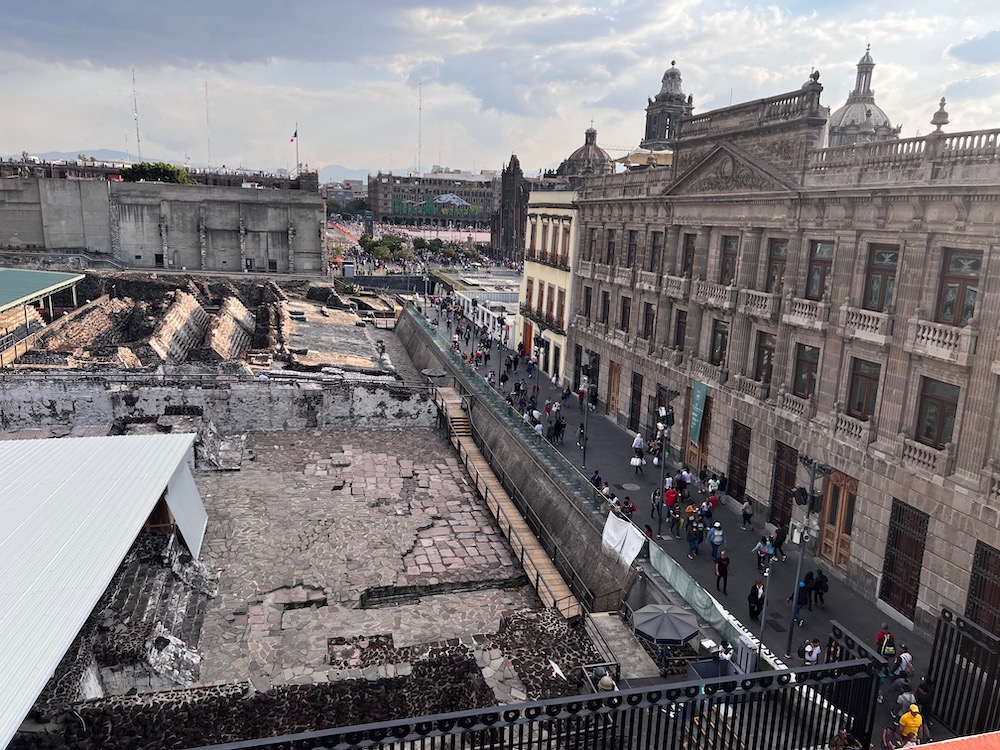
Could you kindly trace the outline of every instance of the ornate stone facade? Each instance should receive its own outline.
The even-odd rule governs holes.
[[[1000,308],[1000,130],[945,134],[944,102],[932,121],[938,130],[925,137],[821,149],[827,119],[817,74],[799,91],[682,119],[672,168],[650,169],[587,180],[578,197],[580,244],[567,346],[574,361],[586,363],[588,349],[599,363],[600,408],[631,429],[652,430],[657,403],[668,388],[682,393],[672,454],[730,476],[730,495],[755,500],[758,519],[804,524],[804,509],[793,504],[791,490],[809,481],[797,458],[803,453],[832,466],[833,474],[819,483],[824,505],[809,517],[809,552],[891,615],[929,632],[944,605],[993,627],[984,598],[1000,591],[983,560],[1000,559],[1000,444],[997,440]],[[697,442],[689,441],[692,382],[706,382],[708,394]],[[579,371],[563,373],[569,383],[579,377]]]

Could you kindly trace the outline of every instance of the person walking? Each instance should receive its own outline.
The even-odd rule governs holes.
[[[814,599],[818,605],[825,607],[824,595],[829,592],[829,580],[822,570],[818,569],[816,570],[813,594]]]
[[[788,602],[793,605],[792,620],[800,627],[804,626],[804,621],[801,617],[801,611],[803,607],[808,605],[808,594],[806,589],[806,585],[804,581],[800,581],[798,585],[797,591],[794,597],[794,601]]]
[[[726,545],[726,536],[721,524],[721,522],[715,522],[708,534],[708,539],[711,546],[713,560],[718,560],[720,549]]]
[[[762,573],[766,572],[771,555],[770,546],[767,537],[761,536],[760,540],[752,550],[756,555],[758,571]]]
[[[765,598],[765,588],[761,579],[756,579],[748,595],[749,614],[749,618],[754,621],[758,621],[763,610]]]
[[[813,602],[814,580],[815,576],[813,571],[808,571],[802,581],[806,584],[806,588],[808,599],[808,608],[811,612],[813,608]]]
[[[576,443],[579,448],[583,449],[586,440],[584,424],[581,422],[578,428],[577,435],[577,439]]]
[[[780,556],[780,559],[783,563],[786,559],[786,556],[783,550],[783,545],[787,538],[788,532],[787,523],[782,523],[776,531],[773,538],[774,554],[776,556]]]
[[[916,737],[920,736],[923,723],[923,719],[918,705],[914,703],[909,706],[909,710],[900,717],[899,722],[900,732],[905,739],[910,735]]]
[[[691,561],[698,555],[698,551],[701,540],[697,522],[688,522],[687,534],[688,548],[689,548],[688,557]]]
[[[814,666],[818,665],[822,650],[819,638],[813,638],[805,650],[804,666]]]
[[[744,501],[741,507],[742,521],[742,530],[747,531],[753,531],[752,523],[753,513],[753,504],[751,499],[748,496]]]
[[[680,510],[676,505],[669,510],[670,528],[670,533],[677,539],[681,539],[681,531],[682,519]]]
[[[722,549],[715,561],[716,583],[717,591],[721,591],[724,595],[728,595],[728,573],[730,561],[726,551]]]

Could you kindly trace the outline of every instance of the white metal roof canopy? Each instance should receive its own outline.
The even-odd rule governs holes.
[[[197,556],[208,520],[187,461],[195,435],[180,434],[40,440],[0,441],[0,747],[6,746],[92,611],[166,487],[168,504],[189,549]]]

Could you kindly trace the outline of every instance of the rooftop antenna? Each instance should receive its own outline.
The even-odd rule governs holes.
[[[417,171],[418,177],[422,172],[421,166],[422,154],[422,79],[418,78],[418,143],[417,166]]]
[[[207,154],[208,158],[207,165],[211,168],[212,154],[210,130],[209,109],[209,100],[207,79],[204,83],[205,97],[206,126],[207,144]]]
[[[131,70],[132,74],[132,79],[133,107],[136,130],[137,152],[139,162],[142,162],[140,134],[139,129],[139,117],[137,105],[137,100],[134,65]]]

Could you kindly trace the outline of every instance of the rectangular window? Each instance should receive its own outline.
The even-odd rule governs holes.
[[[739,237],[733,236],[723,236],[721,243],[721,265],[719,281],[720,283],[728,286],[734,283],[735,279],[739,245]]]
[[[820,352],[819,348],[797,343],[796,348],[795,364],[792,390],[795,395],[801,398],[808,399],[813,396],[816,382]]]
[[[787,263],[789,243],[787,239],[771,239],[769,243],[766,289],[767,293],[780,293],[783,281],[783,277]]]
[[[728,344],[729,324],[724,321],[714,320],[712,328],[710,354],[710,364],[717,366],[722,365],[725,361],[727,354]]]
[[[638,242],[639,232],[636,230],[629,230],[627,240],[627,252],[626,267],[630,268],[634,267],[636,257],[638,249]]]
[[[601,313],[600,322],[606,325],[609,321],[610,313],[610,293],[606,291],[601,291]]]
[[[643,306],[642,338],[647,339],[651,338],[653,334],[655,323],[655,317],[654,306],[652,303],[646,302]]]
[[[693,234],[685,234],[683,241],[682,276],[691,275],[693,271],[697,235]]]
[[[547,255],[549,248],[549,227],[548,223],[543,223],[542,227],[540,251],[543,258]]]
[[[536,309],[539,316],[542,314],[543,307],[544,305],[545,287],[544,283],[540,281],[538,288],[538,297]]]
[[[832,278],[832,265],[834,253],[834,243],[823,241],[812,241],[811,246],[805,298],[812,300],[821,300],[828,295]]]
[[[532,307],[534,289],[533,288],[533,279],[529,276],[526,280],[526,288],[524,302],[526,308],[529,312]]]
[[[546,315],[550,322],[553,318],[553,310],[555,302],[555,288],[552,284],[548,285]]]
[[[598,234],[598,230],[595,228],[590,228],[589,233],[587,260],[592,262],[596,257]]]
[[[659,273],[664,245],[664,232],[658,231],[652,233],[651,243],[650,260],[648,270],[655,273]]]
[[[1000,635],[1000,551],[981,541],[977,541],[970,580],[965,617],[996,635]]]
[[[616,230],[610,228],[607,232],[607,238],[605,258],[605,264],[610,265],[614,265],[615,260],[616,240]]]
[[[563,238],[560,261],[560,265],[567,268],[569,264],[568,254],[569,256],[570,238],[570,230],[568,227],[563,229]]]
[[[630,329],[631,302],[631,298],[622,296],[620,304],[620,312],[618,326],[619,329],[627,333]]]
[[[847,405],[847,412],[850,416],[866,421],[874,415],[881,368],[880,364],[858,359],[853,359],[852,364]]]
[[[772,377],[773,364],[776,345],[776,335],[762,331],[759,331],[757,338],[757,345],[755,354],[754,373],[754,379],[761,383],[770,384]]]
[[[565,318],[566,314],[565,310],[566,298],[566,293],[564,289],[560,288],[558,291],[558,301],[556,313],[556,324],[560,329],[564,329]]]
[[[916,440],[941,450],[952,440],[960,393],[960,387],[925,377],[921,381],[921,388],[918,407]]]
[[[928,515],[893,497],[879,597],[888,603],[912,621],[915,615],[929,520]]]
[[[937,322],[958,326],[965,326],[973,318],[978,291],[978,284],[982,263],[982,253],[973,251],[946,250],[936,317]]]
[[[679,351],[683,351],[686,337],[687,311],[678,310],[675,322],[673,342],[673,347]]]
[[[883,312],[892,304],[897,269],[900,251],[898,246],[888,245],[870,245],[865,285],[865,294],[862,307],[868,310]]]
[[[585,286],[583,292],[583,315],[588,321],[591,319],[592,309],[592,297],[593,289],[589,286]]]

